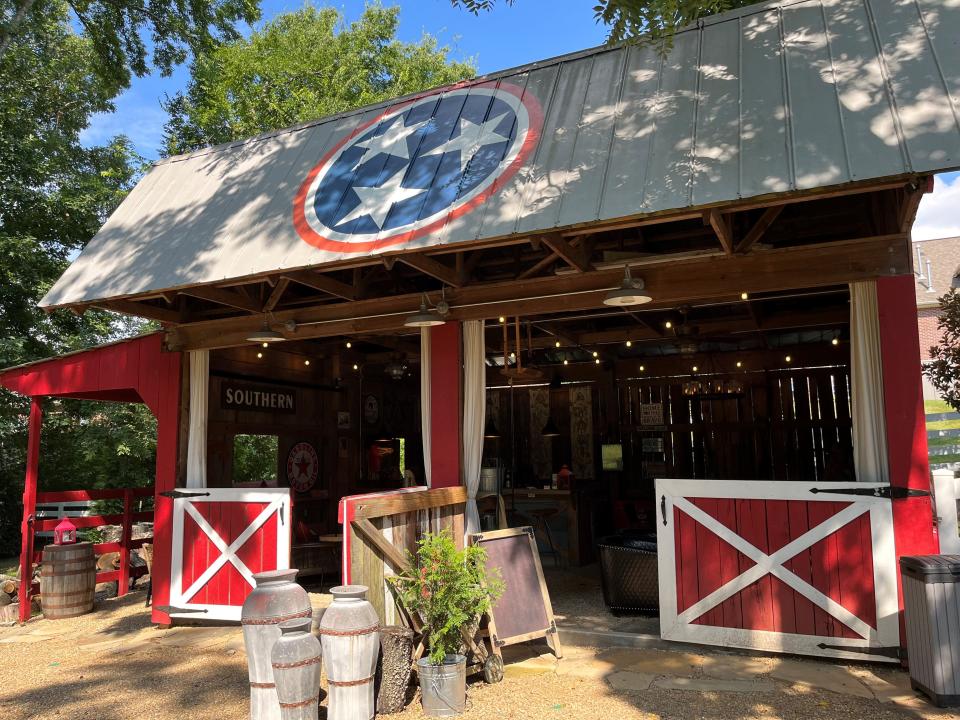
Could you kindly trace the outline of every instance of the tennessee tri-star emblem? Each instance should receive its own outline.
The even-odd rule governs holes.
[[[440,230],[447,221],[473,210],[506,183],[536,146],[543,115],[537,100],[514,85],[465,87],[427,96],[391,108],[360,128],[327,153],[302,182],[294,204],[294,225],[303,240],[321,249],[342,252],[365,252],[397,245]]]

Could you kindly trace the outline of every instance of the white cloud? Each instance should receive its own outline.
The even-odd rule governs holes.
[[[960,173],[946,173],[935,177],[934,191],[921,200],[912,234],[913,240],[921,240],[946,237],[960,236]]]

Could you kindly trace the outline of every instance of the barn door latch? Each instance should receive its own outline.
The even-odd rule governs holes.
[[[820,643],[816,646],[822,650],[827,650],[842,651],[846,653],[853,653],[898,659],[902,659],[903,655],[902,649],[897,646],[867,647],[854,647],[842,645],[832,645],[825,643]]]
[[[867,496],[891,499],[903,499],[911,497],[929,497],[931,492],[923,490],[910,488],[898,487],[888,485],[883,487],[871,488],[811,488],[810,492],[815,494],[826,493]]]
[[[160,493],[162,496],[174,499],[209,496],[210,492],[192,492],[177,489]]]
[[[665,494],[661,496],[660,507],[663,525],[667,527],[667,522],[666,501]]]

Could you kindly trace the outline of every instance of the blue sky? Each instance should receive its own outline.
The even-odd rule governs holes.
[[[592,3],[581,0],[518,0],[512,8],[500,0],[493,11],[475,16],[461,9],[454,9],[448,0],[408,0],[399,4],[384,0],[385,5],[401,4],[399,38],[405,41],[417,41],[425,31],[452,49],[451,58],[459,60],[473,57],[481,74],[531,62],[601,44],[606,38],[606,29],[594,21]],[[162,78],[157,75],[134,80],[130,89],[115,101],[116,113],[97,116],[81,138],[87,144],[99,144],[120,132],[130,137],[139,153],[150,160],[157,157],[166,116],[160,104],[166,94],[172,94],[185,86],[189,78],[188,68],[182,66],[171,77]],[[263,19],[302,7],[302,0],[268,0],[262,3]],[[363,10],[364,1],[328,3],[340,9],[349,21],[355,20]]]

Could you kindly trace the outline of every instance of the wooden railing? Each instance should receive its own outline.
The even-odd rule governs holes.
[[[140,488],[119,488],[115,489],[38,492],[36,498],[37,504],[50,504],[64,502],[116,500],[123,500],[123,512],[115,514],[69,517],[70,522],[79,529],[89,529],[117,525],[121,526],[121,536],[118,542],[99,543],[94,545],[94,552],[97,556],[114,552],[119,552],[119,568],[116,570],[97,572],[96,583],[118,581],[118,596],[124,596],[129,590],[130,579],[146,574],[147,568],[142,566],[130,569],[130,551],[153,541],[151,537],[133,540],[131,536],[133,524],[139,522],[153,522],[154,511],[137,511],[135,505],[138,500],[154,496],[153,487]],[[53,531],[63,518],[29,519],[30,535],[26,557],[21,558],[21,567],[32,567],[32,563],[41,563],[42,551],[33,549],[36,533]],[[31,595],[39,591],[39,582],[28,583],[21,577],[19,596],[21,622],[29,619]]]

